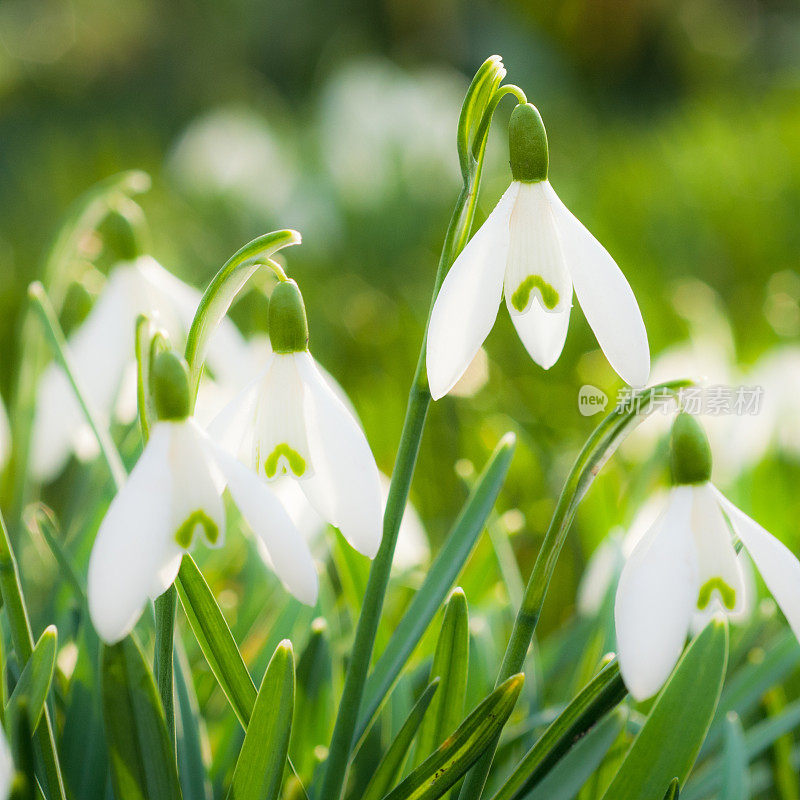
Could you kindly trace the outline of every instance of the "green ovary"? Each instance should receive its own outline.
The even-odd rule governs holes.
[[[275,447],[266,460],[264,464],[265,471],[268,478],[272,478],[276,476],[279,464],[281,458],[284,458],[288,464],[290,471],[297,477],[302,476],[306,469],[306,463],[304,458],[286,443],[281,443]]]
[[[511,302],[515,309],[521,312],[525,310],[529,303],[531,293],[538,288],[543,303],[546,308],[550,310],[554,309],[559,301],[559,293],[552,285],[548,283],[539,275],[529,275],[520,284],[514,292],[511,298]]]
[[[174,536],[175,540],[179,546],[187,550],[191,545],[195,530],[197,526],[201,527],[209,544],[213,545],[217,542],[219,535],[219,527],[203,510],[199,509],[190,514],[183,524],[179,527]]]
[[[697,602],[698,609],[704,609],[710,601],[714,590],[718,591],[724,606],[729,610],[733,610],[736,600],[736,591],[720,577],[713,577],[707,581],[700,589]]]

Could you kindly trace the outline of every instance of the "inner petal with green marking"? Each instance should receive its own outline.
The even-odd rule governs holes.
[[[522,313],[529,305],[532,293],[537,291],[543,304],[547,309],[552,310],[558,305],[559,299],[559,292],[540,275],[528,275],[519,285],[512,295],[511,302],[514,308]]]
[[[271,479],[277,476],[291,472],[295,477],[300,478],[306,473],[306,460],[295,450],[288,444],[284,442],[277,445],[268,456],[264,462],[264,469],[267,477]]]
[[[197,509],[191,513],[175,532],[174,538],[178,545],[184,549],[188,550],[198,529],[204,534],[207,541],[210,545],[215,545],[219,537],[219,526],[201,509]]]
[[[716,591],[724,606],[729,610],[733,610],[736,603],[736,591],[726,582],[720,577],[716,576],[711,578],[705,582],[698,593],[697,608],[701,610],[707,607],[712,598],[713,593]]]

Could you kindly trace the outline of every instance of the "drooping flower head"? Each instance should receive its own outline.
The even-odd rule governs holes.
[[[135,416],[136,406],[134,343],[136,320],[141,313],[150,317],[177,343],[184,339],[200,301],[200,292],[175,277],[151,257],[147,255],[116,265],[111,272],[103,290],[87,315],[69,335],[68,344],[74,371],[96,414],[108,425],[114,416],[125,422],[131,422]],[[31,447],[31,469],[36,480],[49,481],[60,472],[72,452],[90,458],[96,451],[96,444],[66,375],[60,365],[54,362],[45,369],[38,386]],[[215,376],[223,381],[238,375],[247,356],[246,343],[233,323],[225,317],[215,333],[208,354],[208,365]]]
[[[648,380],[650,357],[645,327],[633,292],[613,258],[561,202],[548,180],[549,161],[547,135],[539,112],[531,103],[516,106],[508,128],[512,183],[488,218],[460,253],[445,278],[434,305],[427,339],[427,370],[431,394],[435,400],[448,393],[467,368],[493,326],[502,295],[521,340],[534,360],[547,370],[558,360],[566,338],[574,289],[586,317],[612,367],[632,386],[643,386]]]
[[[208,430],[225,447],[268,482],[284,476],[296,480],[311,504],[325,521],[336,526],[354,547],[367,556],[374,557],[380,543],[382,512],[379,473],[364,433],[350,411],[332,389],[308,351],[308,326],[302,297],[295,281],[279,280],[270,298],[269,325],[272,353],[261,375],[221,412]]]
[[[299,600],[313,606],[317,595],[317,574],[307,546],[278,499],[265,483],[213,442],[190,416],[189,379],[185,361],[169,350],[156,356],[151,372],[151,386],[157,421],[153,424],[146,447],[126,483],[113,500],[101,524],[90,557],[88,583],[89,608],[93,624],[103,639],[112,644],[131,632],[147,600],[160,596],[174,581],[183,555],[199,537],[212,547],[220,547],[225,537],[225,518],[222,494],[226,485],[243,516],[262,541],[280,579]]]
[[[623,568],[616,594],[615,619],[620,667],[624,681],[635,698],[644,699],[658,692],[680,656],[694,616],[712,607],[729,615],[738,615],[747,602],[748,587],[736,549],[735,536],[751,558],[796,635],[800,638],[800,563],[787,547],[723,496],[710,481],[712,461],[707,437],[695,418],[684,412],[677,416],[671,434],[671,463],[673,482],[666,508],[634,549]]]

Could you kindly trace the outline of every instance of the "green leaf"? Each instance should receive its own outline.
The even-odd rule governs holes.
[[[620,675],[618,664],[615,660],[605,666],[552,723],[541,737],[527,753],[494,796],[492,800],[507,800],[524,797],[540,782],[569,750],[580,737],[624,698],[628,692]]]
[[[162,708],[152,674],[138,646],[130,636],[118,644],[103,648],[102,663],[102,687],[105,727],[108,741],[113,784],[116,796],[128,800],[181,800],[174,749],[171,745]]]
[[[191,670],[179,641],[176,644],[176,658],[175,681],[177,700],[177,708],[176,725],[179,775],[183,794],[186,800],[211,800],[212,794],[208,774],[210,756],[205,725],[201,715],[191,678]]]
[[[441,796],[459,780],[500,733],[512,711],[522,688],[525,676],[521,673],[511,677],[497,688],[479,704],[441,746],[392,791],[385,796],[385,800],[432,800]]]
[[[621,732],[624,728],[627,718],[624,708],[618,708],[594,725],[585,736],[581,738],[529,794],[525,795],[526,800],[572,800],[597,769]]]
[[[432,701],[431,706],[420,729],[415,757],[417,765],[435,750],[463,718],[467,679],[469,650],[468,607],[464,591],[456,587],[448,599],[430,673],[430,680],[440,679],[439,689]]]
[[[301,235],[293,230],[281,230],[259,236],[238,250],[223,266],[209,284],[199,304],[187,338],[185,354],[189,367],[193,396],[197,391],[208,341],[226,314],[236,296],[259,267],[267,262],[274,253],[287,246],[301,243]]]
[[[294,663],[291,643],[285,639],[277,648],[268,667],[259,690],[244,742],[236,764],[232,785],[228,795],[229,800],[276,800],[279,795],[288,753],[294,704]]]
[[[243,727],[247,728],[256,698],[256,688],[220,609],[199,569],[189,554],[183,557],[176,584],[178,594],[190,625],[207,662]]]
[[[377,767],[363,795],[361,800],[379,800],[390,789],[393,782],[401,773],[410,747],[417,731],[424,718],[429,706],[437,691],[440,681],[438,677],[432,680],[413,707],[394,740],[389,747]]]
[[[24,699],[31,730],[35,731],[41,717],[54,673],[57,647],[57,629],[52,624],[45,629],[35,646],[5,707],[5,712],[11,727],[15,726],[15,720],[20,712],[21,702]]]
[[[673,778],[664,796],[663,800],[678,800],[680,795],[680,784],[677,778]]]
[[[604,800],[649,800],[663,794],[673,777],[684,783],[693,765],[710,725],[719,699],[726,668],[728,648],[728,629],[724,619],[714,618],[684,653],[672,675],[658,696],[644,725],[635,739],[620,768],[604,796]]]
[[[515,448],[515,437],[508,433],[500,441],[471,492],[444,545],[435,559],[424,581],[395,630],[387,646],[377,661],[366,683],[359,721],[356,732],[356,741],[361,738],[410,656],[422,637],[470,555],[492,509],[506,476]]]
[[[735,712],[729,712],[725,721],[724,732],[722,797],[728,800],[748,800],[749,796],[748,781],[748,761],[746,751],[744,735],[740,719]]]

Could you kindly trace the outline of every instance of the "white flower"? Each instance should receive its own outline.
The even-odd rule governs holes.
[[[299,291],[294,281],[282,281],[275,289],[270,300],[270,334],[273,351],[261,375],[218,415],[208,430],[227,449],[269,481],[285,475],[297,480],[308,500],[322,518],[337,527],[355,548],[368,557],[374,557],[381,541],[382,515],[379,473],[365,436],[353,415],[332,389],[307,349],[308,331]]]
[[[707,613],[710,605],[728,614],[739,615],[747,603],[747,581],[735,548],[728,522],[756,566],[796,635],[800,638],[800,563],[788,548],[730,502],[709,482],[675,486],[671,491],[666,509],[636,546],[624,566],[616,594],[615,619],[620,667],[625,683],[635,698],[640,700],[654,695],[666,680],[681,654],[687,635],[698,611]]]
[[[155,422],[149,440],[129,479],[112,502],[98,532],[90,558],[88,582],[89,609],[94,626],[105,641],[113,643],[130,633],[148,599],[155,599],[174,582],[183,555],[199,535],[212,547],[221,546],[225,533],[224,509],[221,496],[226,484],[241,513],[265,546],[278,577],[300,601],[313,606],[317,596],[317,575],[308,547],[276,496],[264,482],[213,442],[191,418]]]
[[[447,394],[470,364],[494,324],[503,293],[516,330],[532,358],[547,370],[560,356],[566,337],[574,289],[585,315],[612,367],[633,387],[647,383],[650,361],[646,331],[635,297],[625,277],[607,251],[561,202],[546,177],[546,139],[540,117],[532,105],[519,105],[512,116],[511,132],[512,172],[524,178],[514,180],[490,215],[458,256],[444,280],[432,312],[427,341],[427,368],[431,394],[435,400]],[[527,127],[520,135],[529,151],[529,137],[539,136],[539,150],[522,152],[514,139],[514,131]]]
[[[422,522],[413,504],[408,501],[400,526],[391,569],[401,572],[418,568],[424,565],[430,557],[428,538]],[[285,477],[277,480],[272,484],[276,494],[298,529],[312,548],[324,534],[327,524],[310,503],[297,481]],[[380,473],[382,509],[385,509],[389,487],[389,478]],[[272,566],[270,557],[261,541],[257,539],[258,551],[268,566]]]
[[[121,421],[131,422],[136,410],[135,361],[134,343],[136,317],[145,313],[178,344],[184,340],[201,297],[200,292],[174,277],[149,256],[142,256],[134,261],[120,264],[111,271],[104,289],[87,317],[68,339],[69,352],[77,378],[99,418],[107,424],[115,414]],[[65,373],[57,363],[51,363],[42,375],[38,388],[31,447],[31,472],[40,481],[49,481],[60,472],[72,451],[84,459],[96,455],[96,445]],[[212,375],[223,381],[240,372],[240,363],[246,356],[246,344],[231,321],[225,318],[211,341],[207,359]]]

